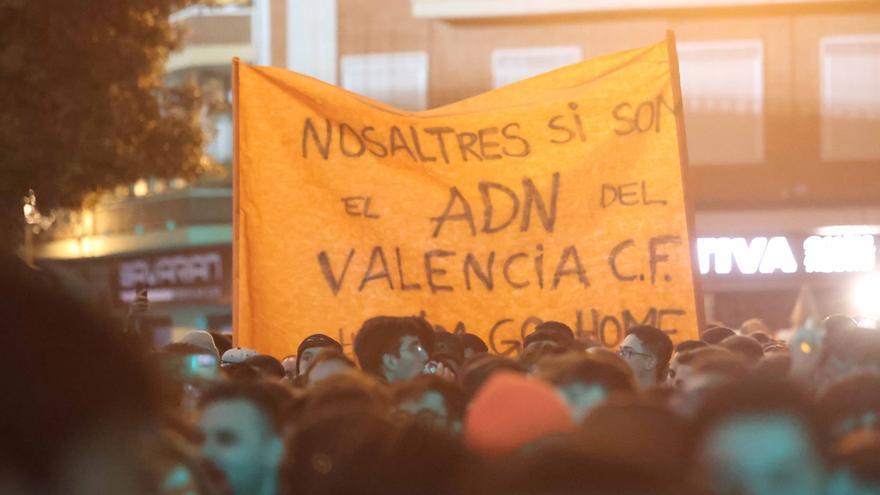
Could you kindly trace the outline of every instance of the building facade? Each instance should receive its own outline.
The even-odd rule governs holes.
[[[774,328],[787,327],[794,302],[812,293],[817,312],[880,313],[859,295],[877,284],[876,247],[880,238],[880,2],[838,0],[814,1],[679,0],[656,0],[648,10],[643,1],[365,0],[255,0],[190,7],[172,17],[188,31],[185,48],[168,61],[169,78],[193,77],[229,98],[229,62],[234,55],[249,63],[289,68],[401,108],[415,111],[445,105],[579,60],[659,42],[672,29],[677,39],[689,150],[689,185],[694,194],[700,267],[708,317],[736,326],[749,317],[762,317]],[[194,185],[145,179],[88,210],[75,213],[41,241],[37,254],[44,262],[61,264],[103,288],[100,297],[121,311],[138,281],[151,282],[154,326],[165,339],[190,328],[230,329],[231,114],[226,110],[210,116],[208,153],[223,167]]]

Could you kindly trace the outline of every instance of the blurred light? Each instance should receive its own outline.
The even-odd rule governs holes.
[[[140,178],[133,186],[133,191],[134,195],[138,197],[142,197],[147,195],[149,191],[149,186],[146,180]]]
[[[833,225],[831,226],[824,226],[816,229],[816,233],[823,236],[846,235],[869,235],[880,234],[880,225]]]
[[[78,257],[81,255],[81,251],[80,243],[76,239],[72,239],[66,243],[66,246],[68,253],[71,257]]]
[[[155,179],[153,182],[153,189],[155,193],[161,193],[165,192],[168,187],[166,181],[159,179]]]
[[[856,284],[853,293],[853,303],[856,314],[868,316],[880,316],[880,272],[873,272],[865,274]]]
[[[84,233],[89,234],[93,233],[94,229],[94,214],[89,210],[84,210],[82,218],[82,226]]]
[[[180,178],[176,178],[172,180],[171,180],[169,185],[170,185],[172,189],[182,189],[186,187],[188,183],[185,179]]]
[[[25,197],[22,198],[23,206],[23,213],[26,224],[32,226],[30,230],[37,235],[40,231],[49,229],[55,221],[55,212],[53,211],[46,215],[41,214],[37,206],[37,199],[34,190],[30,189]]]
[[[859,328],[876,329],[880,329],[880,318],[876,317],[857,316],[854,318]]]
[[[876,249],[873,235],[828,235],[824,236],[810,236],[804,242],[804,263],[805,271],[809,273],[825,273],[858,272],[872,271],[876,264]]]

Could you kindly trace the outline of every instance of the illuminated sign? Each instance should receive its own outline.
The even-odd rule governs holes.
[[[207,302],[228,299],[230,292],[230,246],[219,246],[213,248],[184,250],[123,259],[114,262],[112,268],[112,281],[117,302],[128,303],[135,299],[135,287],[142,282],[149,287],[149,300],[154,303],[173,302]]]
[[[803,249],[796,251],[789,239],[783,236],[745,238],[741,237],[709,237],[699,238],[697,243],[700,274],[715,274],[719,275],[738,274],[746,275],[779,273],[788,274],[796,273],[802,268],[805,273],[830,273],[863,272],[874,270],[876,263],[876,249],[874,236],[867,234],[850,234],[846,235],[816,235],[807,237],[803,242]],[[798,262],[798,255],[802,255],[802,264]]]
[[[730,274],[735,265],[739,273],[748,275],[757,273],[770,274],[777,272],[788,273],[794,273],[798,271],[798,264],[786,238],[781,236],[774,237],[757,237],[750,240],[740,237],[698,238],[699,265],[701,274],[715,273],[720,274]]]
[[[810,236],[804,242],[804,268],[807,273],[831,273],[872,271],[876,266],[876,251],[874,235],[834,235],[832,236]]]

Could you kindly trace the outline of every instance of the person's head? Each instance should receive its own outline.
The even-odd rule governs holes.
[[[841,327],[835,331],[828,331],[825,339],[825,343],[815,377],[817,387],[820,392],[832,384],[850,375],[861,373],[880,373],[880,332],[873,329]]]
[[[729,351],[717,346],[711,346],[686,352],[676,356],[677,365],[675,374],[670,376],[670,384],[676,388],[677,392],[672,401],[672,405],[678,413],[687,416],[693,416],[708,394],[720,385],[732,381],[738,380],[746,377],[747,370],[741,359]]]
[[[663,331],[655,327],[647,325],[640,325],[629,329],[620,347],[620,354],[626,360],[628,365],[632,368],[640,387],[646,388],[666,380],[667,372],[673,349],[672,341]]]
[[[756,364],[764,355],[761,344],[755,339],[749,336],[744,336],[734,335],[723,340],[719,345],[724,348],[741,357],[746,364],[751,365]]]
[[[574,431],[576,427],[564,402],[555,389],[544,382],[515,373],[506,371],[493,374],[479,390],[469,404],[464,420],[463,429],[465,443],[474,451],[490,458],[512,453],[522,448],[553,437]]]
[[[793,386],[781,381],[742,381],[723,385],[715,390],[705,403],[697,417],[693,472],[702,487],[718,495],[748,494],[753,495],[819,495],[823,493],[826,475],[824,458],[825,434],[811,403]]]
[[[327,350],[322,352],[315,357],[304,371],[302,377],[302,385],[311,385],[348,371],[356,370],[356,366],[353,361],[340,352],[335,350]]]
[[[609,398],[612,394],[633,393],[636,389],[636,384],[632,376],[622,371],[617,367],[586,355],[572,354],[550,357],[541,363],[539,377],[556,387],[566,401],[575,423],[580,424],[591,410]]]
[[[465,398],[464,393],[458,385],[442,378],[432,375],[420,375],[412,379],[396,384],[392,391],[393,402],[397,410],[423,424],[457,433],[460,429],[465,407]]]
[[[518,360],[521,366],[530,374],[535,374],[539,372],[539,362],[550,356],[558,356],[569,352],[565,347],[551,340],[541,340],[530,343],[519,356]]]
[[[209,389],[200,400],[200,413],[199,426],[204,438],[201,450],[203,459],[222,471],[234,494],[267,493],[278,486],[278,470],[284,454],[284,446],[281,438],[282,422],[281,406],[274,392],[255,382],[229,382]]]
[[[536,326],[534,331],[524,337],[523,344],[524,352],[534,345],[545,342],[553,343],[565,348],[574,342],[574,335],[572,329],[563,323],[555,321],[547,321]]]
[[[195,395],[186,393],[186,390],[199,390],[221,377],[217,360],[216,354],[203,347],[189,343],[179,342],[165,345],[160,352],[152,354],[160,372],[163,395],[163,401],[166,405],[191,411],[196,408]]]
[[[732,329],[720,326],[718,327],[714,327],[708,328],[700,335],[700,339],[710,345],[716,345],[725,339],[736,334]]]
[[[706,342],[699,340],[685,340],[675,345],[674,350],[675,353],[683,353],[692,350],[709,346]]]
[[[880,432],[868,430],[851,433],[836,442],[833,454],[833,464],[835,470],[826,493],[830,495],[874,495],[880,492]]]
[[[678,353],[675,356],[670,364],[668,375],[668,383],[673,386],[679,389],[684,389],[689,380],[698,366],[709,361],[717,359],[725,359],[731,357],[730,351],[717,346],[705,346]]]
[[[623,399],[617,398],[596,407],[586,418],[577,434],[577,441],[596,456],[613,461],[633,463],[634,471],[649,472],[658,478],[680,482],[686,474],[688,448],[690,444],[690,423],[666,408],[647,401],[644,397],[630,397]]]
[[[440,364],[453,375],[450,379],[454,381],[457,377],[465,358],[464,346],[459,336],[442,330],[436,330],[434,334],[433,348],[430,357],[431,363]],[[429,369],[433,366],[429,365]]]
[[[432,350],[434,334],[431,326],[425,319],[414,317],[400,317],[380,316],[365,321],[355,338],[354,350],[362,369],[391,383],[411,378],[423,372]]]
[[[385,414],[390,410],[390,395],[387,384],[376,377],[356,370],[352,368],[313,383],[306,389],[298,416],[301,422],[307,422],[320,417],[341,413],[354,412]]]
[[[823,321],[822,325],[828,333],[833,333],[842,330],[850,330],[855,328],[858,326],[855,320],[848,316],[840,314],[835,314],[827,316]]]
[[[330,495],[352,493],[376,494],[381,493],[395,493],[392,488],[389,473],[399,467],[392,464],[389,453],[396,441],[398,432],[396,426],[383,415],[374,412],[354,411],[340,411],[335,413],[311,417],[297,429],[294,441],[290,443],[290,462],[285,465],[285,484],[289,486],[289,492],[316,495]]]
[[[784,380],[789,378],[791,367],[791,357],[784,352],[783,354],[768,355],[761,359],[758,363],[754,365],[751,371],[755,377],[766,380]]]
[[[464,362],[464,345],[461,340],[459,335],[440,330],[434,332],[434,341],[433,346],[432,359],[436,359],[439,356],[443,356],[453,361],[459,366]]]
[[[548,495],[552,494],[603,495],[686,495],[691,492],[682,490],[680,485],[640,469],[641,457],[624,459],[609,456],[607,451],[601,450],[597,453],[595,447],[573,439],[549,443],[519,455],[505,458],[505,462],[485,475],[489,488],[478,491],[492,495]]]
[[[182,343],[191,344],[202,348],[206,351],[211,353],[218,359],[220,358],[221,354],[214,342],[214,338],[209,332],[201,330],[193,330],[183,336],[180,341]]]
[[[832,435],[836,439],[840,439],[847,435],[863,429],[869,429],[880,433],[880,374],[866,373],[850,376],[832,384],[822,394],[819,399],[820,409],[828,424]]]
[[[613,366],[628,376],[635,384],[635,376],[632,369],[624,358],[620,355],[619,350],[613,350],[608,348],[596,346],[587,349],[586,352],[587,356],[600,362]]]
[[[260,380],[260,373],[255,368],[244,362],[237,363],[224,364],[221,369],[223,375],[230,381],[243,382],[251,382]]]
[[[464,333],[459,336],[464,347],[464,355],[465,359],[469,358],[475,355],[488,353],[489,349],[485,342],[478,336],[470,333]]]
[[[726,323],[719,320],[709,320],[711,321],[707,321],[703,329],[703,332],[707,331],[710,329],[718,327],[727,327]]]
[[[334,339],[324,334],[312,334],[301,342],[297,350],[297,362],[296,367],[297,375],[304,373],[311,361],[324,350],[331,349],[340,352],[344,352],[341,344]]]
[[[214,353],[203,347],[191,343],[181,342],[175,342],[164,345],[161,349],[162,352],[169,355],[183,356],[190,355],[214,355]]]
[[[286,378],[291,382],[295,379],[298,374],[297,369],[297,363],[298,359],[296,355],[288,355],[282,359],[281,364],[285,371]]]
[[[285,371],[281,363],[274,357],[267,355],[258,355],[248,358],[245,362],[259,373],[261,378],[267,379],[282,380],[285,376]]]
[[[132,459],[138,452],[138,431],[157,421],[160,413],[157,380],[145,363],[146,350],[136,337],[123,335],[117,325],[97,308],[83,304],[46,270],[33,270],[18,260],[0,256],[0,334],[8,352],[0,362],[0,383],[4,396],[4,405],[0,414],[0,491],[7,493],[96,493],[87,487],[96,483],[96,474],[82,469],[86,461],[101,467],[100,488],[104,493],[152,493],[137,490],[128,474],[139,473],[142,463]],[[117,481],[129,481],[122,487]]]
[[[507,357],[495,354],[483,354],[474,356],[466,360],[462,368],[460,376],[460,382],[467,398],[472,398],[480,387],[495,373],[501,371],[507,371],[521,373],[526,372],[519,363]]]
[[[674,349],[674,352],[669,364],[667,374],[667,382],[671,385],[675,385],[675,381],[678,374],[678,370],[680,366],[679,356],[690,351],[706,347],[710,345],[700,340],[686,340],[677,344]]]
[[[209,333],[211,336],[218,351],[218,355],[222,356],[225,352],[233,347],[232,342],[230,337],[219,332],[215,331],[210,331]]]
[[[236,347],[228,350],[222,354],[220,361],[221,367],[225,367],[234,364],[243,364],[249,358],[259,354],[256,350],[247,348]]]
[[[787,345],[785,342],[772,340],[772,341],[762,345],[763,352],[766,357],[779,356],[789,356],[789,350]]]
[[[757,318],[754,318],[744,321],[740,327],[740,334],[745,336],[751,335],[755,333],[761,333],[766,335],[770,332],[768,327],[761,319]]]

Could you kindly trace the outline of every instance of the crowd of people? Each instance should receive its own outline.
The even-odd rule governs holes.
[[[51,277],[8,259],[0,267],[0,307],[4,313],[2,371],[4,404],[0,424],[0,494],[141,494],[326,495],[577,494],[856,495],[880,493],[880,331],[861,327],[842,314],[806,324],[787,339],[781,339],[756,320],[732,329],[717,323],[705,328],[698,339],[674,343],[662,330],[646,325],[630,327],[617,349],[600,346],[560,322],[546,321],[524,336],[519,355],[492,354],[478,335],[440,332],[424,319],[407,316],[378,316],[364,321],[350,350],[320,331],[291,346],[291,355],[280,359],[233,345],[226,336],[195,330],[179,341],[154,350],[143,337],[76,300]]]

